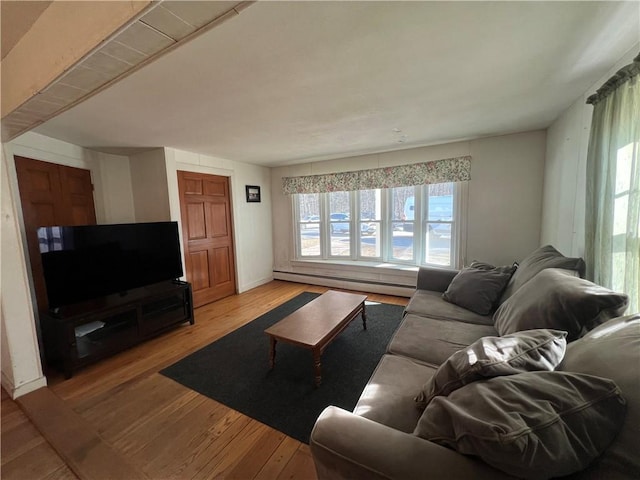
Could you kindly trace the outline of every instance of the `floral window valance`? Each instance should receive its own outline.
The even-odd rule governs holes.
[[[466,181],[470,180],[471,156],[458,157],[428,162],[366,170],[316,175],[283,178],[283,192],[287,194],[308,193],[319,193],[337,191],[351,191],[442,183]]]

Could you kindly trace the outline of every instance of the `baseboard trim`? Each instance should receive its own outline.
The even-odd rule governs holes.
[[[415,293],[415,287],[400,286],[387,284],[379,282],[371,282],[340,278],[323,276],[274,271],[274,279],[323,286],[348,289],[381,294],[410,297]]]
[[[262,279],[251,282],[250,283],[239,286],[238,291],[238,293],[243,293],[254,288],[255,288],[273,281],[274,277],[270,276]]]
[[[1,383],[6,392],[14,399],[32,392],[40,388],[47,386],[47,380],[45,376],[41,376],[35,379],[20,385],[16,387],[6,374],[2,371],[1,378]]]

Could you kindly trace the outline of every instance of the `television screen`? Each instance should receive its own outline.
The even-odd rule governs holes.
[[[101,225],[40,227],[37,231],[50,310],[56,308],[115,293],[125,293],[129,290],[159,282],[176,279],[183,275],[177,223],[173,222]]]

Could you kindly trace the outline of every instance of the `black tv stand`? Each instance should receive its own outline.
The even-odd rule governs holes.
[[[173,280],[126,291],[125,296],[120,293],[73,305],[57,308],[41,316],[41,325],[47,363],[62,368],[66,378],[70,378],[75,370],[131,347],[187,321],[193,326],[194,320],[191,287],[189,283]]]

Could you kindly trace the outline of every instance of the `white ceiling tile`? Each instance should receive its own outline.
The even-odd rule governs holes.
[[[196,27],[184,21],[179,17],[161,5],[155,8],[141,18],[140,21],[151,26],[176,40],[180,40],[195,31]]]
[[[55,83],[47,88],[43,93],[52,98],[64,101],[68,104],[80,98],[88,93],[88,91],[84,90],[71,86],[60,83]]]
[[[148,55],[143,53],[117,41],[118,40],[112,40],[98,51],[131,65],[136,65],[147,58],[148,58]]]
[[[106,54],[101,51],[97,51],[82,62],[82,65],[95,71],[101,72],[109,77],[114,77],[123,73],[132,67],[132,65],[123,61]]]
[[[66,102],[58,100],[56,102],[52,102],[44,100],[42,94],[39,94],[32,98],[20,107],[20,111],[28,112],[32,112],[38,114],[47,116],[52,114],[66,104]]]
[[[104,74],[81,65],[78,65],[72,69],[63,77],[59,81],[59,83],[87,91],[92,91],[110,80],[113,76]]]
[[[197,28],[201,27],[230,10],[241,2],[213,1],[166,1],[162,3],[162,7],[170,11],[188,23]]]
[[[152,55],[173,44],[175,41],[168,37],[159,33],[148,26],[138,21],[133,24],[115,38],[115,40],[132,48],[146,55]]]

